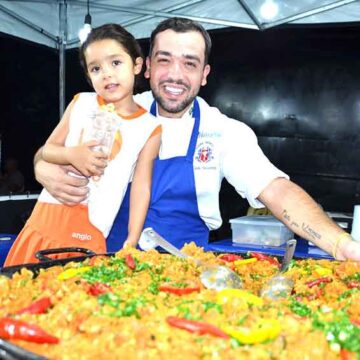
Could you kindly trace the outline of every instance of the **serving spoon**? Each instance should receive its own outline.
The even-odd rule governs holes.
[[[180,258],[189,259],[193,261],[196,265],[205,267],[205,270],[200,273],[200,280],[204,286],[209,289],[213,289],[218,291],[227,288],[242,288],[242,280],[235,272],[224,266],[216,265],[209,265],[182,252],[173,245],[167,241],[151,228],[147,228],[143,230],[143,235],[141,240],[143,245],[139,244],[142,248],[149,249],[158,246],[162,248],[171,254]]]
[[[260,291],[260,296],[274,300],[286,297],[290,294],[293,288],[294,284],[293,280],[288,277],[284,276],[283,273],[286,272],[293,257],[297,241],[296,239],[292,239],[287,241],[286,246],[284,257],[283,257],[279,273],[275,275],[267,281]]]

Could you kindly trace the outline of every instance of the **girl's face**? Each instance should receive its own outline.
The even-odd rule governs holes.
[[[87,72],[96,93],[104,99],[108,103],[114,103],[116,109],[124,108],[128,105],[132,105],[132,99],[135,75],[140,73],[143,61],[140,57],[136,59],[135,64],[130,56],[125,50],[123,46],[116,41],[111,39],[106,39],[93,42],[85,50],[85,56],[87,67]]]

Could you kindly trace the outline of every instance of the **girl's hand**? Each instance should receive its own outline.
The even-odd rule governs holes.
[[[127,238],[123,245],[123,248],[131,247],[136,248],[136,247],[138,243],[138,241],[131,239]]]
[[[80,171],[83,175],[88,177],[93,176],[101,176],[106,168],[108,160],[108,156],[104,152],[100,151],[93,150],[94,147],[100,144],[96,141],[90,141],[81,145],[67,148],[69,161],[76,169]]]

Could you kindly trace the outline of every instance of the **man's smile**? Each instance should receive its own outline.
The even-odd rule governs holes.
[[[171,96],[179,96],[184,94],[185,92],[190,90],[190,87],[182,82],[168,81],[164,81],[160,83],[160,85],[163,89],[165,93]]]
[[[184,93],[185,91],[185,89],[184,88],[180,88],[171,86],[164,86],[164,90],[168,93],[170,93],[172,95],[180,95]]]

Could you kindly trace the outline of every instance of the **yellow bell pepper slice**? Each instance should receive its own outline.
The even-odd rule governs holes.
[[[332,274],[332,270],[328,268],[320,266],[315,266],[315,272],[320,276],[325,276],[330,275]]]
[[[230,289],[226,289],[220,290],[217,294],[217,302],[221,304],[226,304],[224,303],[230,302],[234,299],[239,299],[249,304],[257,306],[262,306],[263,304],[263,299],[260,297],[249,292],[245,290],[239,289],[232,289],[228,288]]]
[[[85,267],[73,268],[71,268],[66,270],[60,273],[57,278],[60,280],[66,280],[74,277],[80,274],[88,271],[92,268],[88,266]]]
[[[255,258],[250,258],[248,259],[243,259],[234,261],[234,264],[237,265],[242,265],[256,262],[258,260]]]
[[[279,335],[281,330],[281,326],[279,321],[275,319],[260,319],[251,327],[246,327],[242,326],[236,327],[226,326],[222,327],[223,331],[243,344],[256,344],[261,343],[265,341],[275,339]]]

